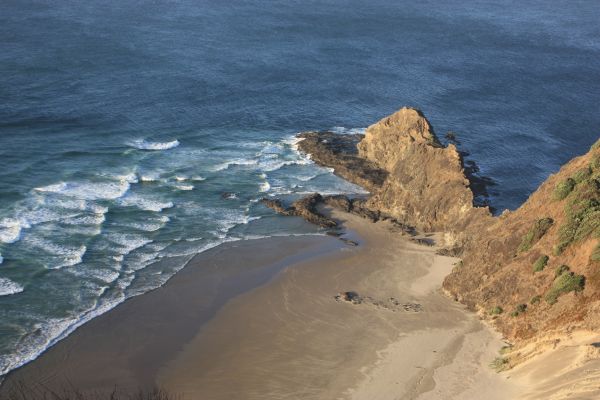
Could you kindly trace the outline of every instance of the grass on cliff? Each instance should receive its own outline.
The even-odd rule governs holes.
[[[585,277],[581,275],[578,275],[572,272],[563,273],[555,279],[552,286],[549,291],[545,295],[545,300],[550,304],[555,304],[558,300],[559,297],[563,294],[568,293],[573,291],[578,292],[583,291],[585,284]]]
[[[591,261],[600,262],[600,244],[598,244],[593,251],[590,257],[590,259]]]
[[[490,316],[491,315],[497,315],[502,314],[504,310],[503,311],[502,307],[497,306],[493,308],[489,311]]]
[[[518,252],[524,252],[530,250],[535,243],[536,243],[543,237],[553,224],[553,219],[548,217],[537,220],[532,227],[528,232],[523,238],[518,248]]]
[[[555,247],[554,254],[560,254],[569,246],[573,243],[580,242],[591,236],[596,237],[600,237],[600,171],[594,171],[594,174],[589,176],[580,183],[576,185],[565,206],[565,211],[566,219],[559,229],[559,242]]]
[[[527,304],[518,304],[513,312],[511,312],[510,316],[515,317],[516,317],[526,312],[527,308]]]
[[[570,271],[570,267],[568,265],[564,265],[564,264],[556,268],[555,273],[555,279],[562,275],[566,272],[568,272]]]
[[[533,271],[535,272],[539,272],[543,271],[547,264],[550,258],[546,255],[542,255],[537,259],[533,265]]]
[[[572,192],[575,187],[577,182],[572,178],[568,178],[560,182],[559,182],[555,188],[553,195],[553,200],[562,200],[568,196]]]

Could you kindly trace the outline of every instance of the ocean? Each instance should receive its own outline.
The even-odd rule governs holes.
[[[198,253],[228,241],[279,235],[323,234],[319,229],[297,219],[279,217],[258,202],[264,196],[291,199],[305,193],[365,193],[296,151],[296,132],[330,129],[342,133],[362,132],[368,125],[406,105],[421,108],[442,140],[448,130],[457,134],[461,149],[480,167],[480,174],[494,179],[489,201],[498,210],[517,208],[544,179],[571,158],[586,151],[600,134],[600,2],[594,1],[333,1],[99,1],[50,1],[4,0],[0,6],[0,367],[0,376],[28,361],[84,323],[129,298],[159,287]]]

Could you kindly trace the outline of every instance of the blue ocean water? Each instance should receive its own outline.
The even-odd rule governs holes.
[[[51,1],[3,0],[0,11],[0,375],[29,360],[82,323],[131,297],[163,284],[196,253],[228,241],[261,236],[317,233],[316,228],[292,219],[279,218],[256,201],[264,196],[287,196],[315,191],[353,193],[361,190],[311,163],[294,149],[294,133],[314,128],[356,132],[404,105],[422,108],[440,136],[451,129],[485,174],[496,181],[491,201],[499,209],[518,207],[545,178],[572,157],[585,151],[600,135],[600,3],[595,1],[368,1],[155,1]]]

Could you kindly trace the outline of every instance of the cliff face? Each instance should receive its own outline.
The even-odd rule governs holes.
[[[596,330],[600,328],[600,141],[585,155],[574,159],[553,175],[515,212],[507,212],[487,223],[480,223],[467,227],[462,260],[444,282],[444,288],[458,300],[480,311],[510,338],[528,338],[547,330],[584,328]]]
[[[452,296],[488,318],[510,339],[529,338],[548,330],[583,328],[600,330],[600,140],[586,155],[574,159],[546,181],[518,210],[493,218],[487,207],[474,207],[474,196],[460,154],[454,145],[442,146],[425,117],[417,109],[405,108],[371,126],[354,150],[335,145],[336,139],[320,133],[310,133],[300,145],[301,150],[311,153],[316,162],[334,168],[342,177],[368,188],[372,194],[363,206],[423,231],[442,231],[446,233],[447,245],[459,247],[462,259],[444,282],[444,289]],[[361,138],[354,137],[354,144]]]
[[[379,190],[374,191],[367,204],[371,208],[379,210],[421,230],[430,231],[461,231],[469,224],[490,215],[488,208],[473,207],[474,197],[464,170],[461,156],[454,145],[442,146],[426,118],[418,110],[410,108],[403,109],[367,128],[364,139],[358,144],[359,156],[368,160],[388,172],[388,176]]]

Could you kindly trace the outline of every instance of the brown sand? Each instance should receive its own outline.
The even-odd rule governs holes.
[[[335,213],[334,217],[344,220],[360,245],[353,248],[332,237],[279,238],[230,243],[200,255],[162,288],[131,300],[85,325],[32,363],[9,375],[5,388],[20,380],[56,387],[67,381],[78,388],[97,389],[147,387],[156,383],[187,399],[417,399],[511,399],[520,388],[487,366],[503,343],[473,315],[439,292],[442,279],[450,270],[455,259],[435,255],[433,248],[417,245],[391,231],[386,223],[371,223],[351,215]],[[353,290],[368,299],[360,305],[334,300],[337,292]],[[399,302],[397,307],[389,301],[392,296]]]
[[[153,387],[157,370],[178,352],[216,312],[220,307],[233,297],[265,283],[284,267],[299,260],[336,250],[345,246],[339,240],[328,237],[303,236],[262,239],[228,243],[198,255],[163,287],[129,300],[79,328],[72,334],[51,348],[34,361],[9,374],[1,388],[0,394],[5,393],[16,383],[23,382],[30,386],[42,385],[53,390],[66,386],[86,390],[112,390],[115,386],[124,390]]]
[[[300,263],[283,271],[273,282],[231,300],[182,350],[175,358],[161,369],[158,380],[161,385],[190,399],[414,399],[418,398],[437,399],[465,398],[510,399],[517,390],[504,376],[494,373],[488,366],[503,343],[475,317],[441,294],[438,288],[455,260],[435,255],[433,249],[413,244],[396,233],[392,233],[386,223],[371,224],[352,216],[336,213],[336,217],[346,219],[346,225],[360,235],[361,246],[341,250],[323,257]],[[335,301],[334,296],[339,292],[352,290],[388,305],[390,296],[402,303],[419,303],[424,309],[420,312],[389,309],[369,303],[357,304]]]

